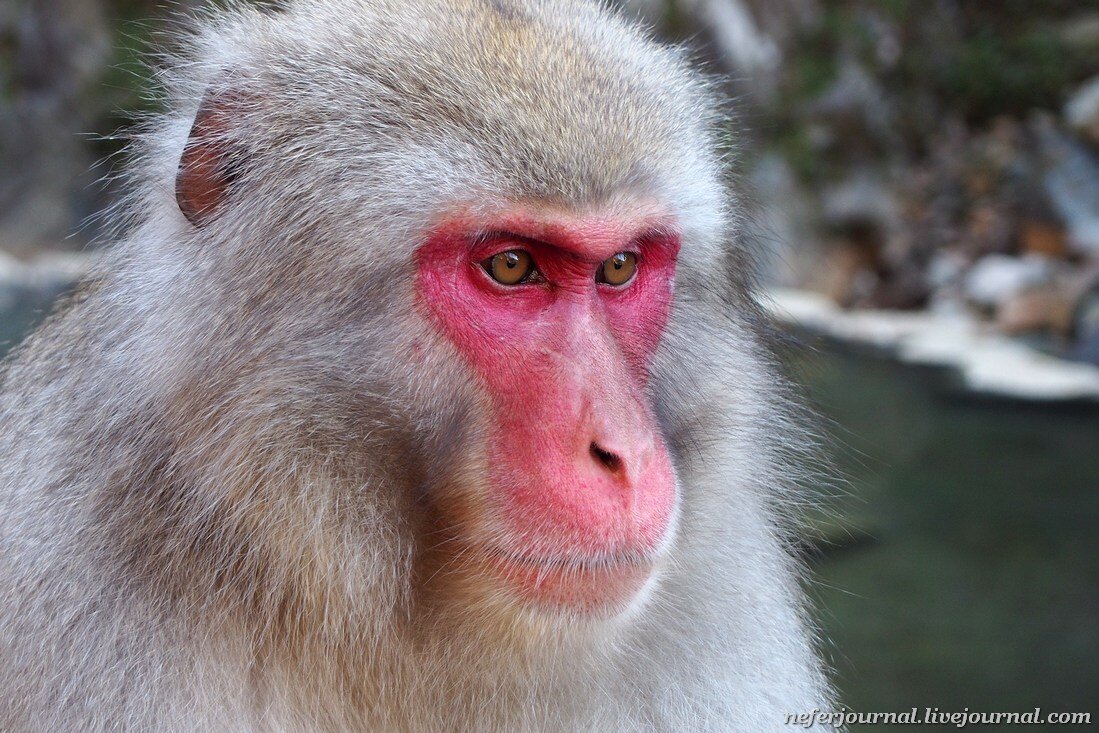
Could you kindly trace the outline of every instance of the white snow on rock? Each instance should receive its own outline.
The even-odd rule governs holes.
[[[959,371],[966,387],[974,392],[1034,401],[1099,400],[1099,367],[1057,358],[996,333],[965,314],[956,312],[843,311],[825,296],[798,290],[771,287],[762,302],[778,320],[803,327],[842,340],[888,350],[905,363],[953,367]]]
[[[1015,257],[999,254],[989,254],[977,261],[965,276],[965,293],[970,300],[985,306],[998,306],[1024,290],[1046,282],[1051,277],[1051,265],[1047,259],[1039,256]]]
[[[0,250],[0,309],[12,308],[29,293],[40,293],[52,296],[62,291],[86,275],[97,258],[96,253],[49,253],[41,255],[33,261],[25,262],[18,260]]]

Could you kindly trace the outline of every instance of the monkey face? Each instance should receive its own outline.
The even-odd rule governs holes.
[[[462,518],[463,563],[525,605],[609,616],[626,608],[654,578],[654,569],[672,534],[678,501],[677,478],[646,392],[649,362],[660,341],[670,311],[679,237],[661,216],[575,215],[557,210],[511,210],[490,221],[451,220],[438,227],[417,253],[419,296],[433,323],[480,379],[489,407],[483,480],[441,511]]]
[[[382,484],[411,506],[398,524],[409,547],[420,548],[406,591],[453,608],[480,608],[434,587],[454,581],[520,608],[607,617],[631,608],[651,589],[685,506],[676,474],[688,484],[693,464],[684,456],[703,391],[692,385],[712,363],[700,344],[665,348],[676,340],[702,342],[699,311],[687,309],[713,290],[694,265],[719,261],[726,208],[708,126],[716,119],[698,84],[676,56],[642,43],[607,48],[580,25],[563,43],[533,44],[493,21],[491,36],[448,25],[428,44],[419,32],[397,38],[378,33],[362,55],[363,39],[334,21],[312,55],[326,70],[301,77],[293,52],[239,73],[220,74],[205,88],[176,176],[176,200],[203,252],[235,266],[222,272],[229,301],[241,301],[239,349],[219,348],[219,353],[252,355],[272,374],[262,385],[300,415],[302,443],[320,443],[342,475],[356,477],[340,496],[340,510],[387,500],[359,486]],[[677,274],[685,295],[674,315],[692,323],[689,332],[667,329],[680,244],[691,251]],[[516,65],[500,63],[499,40],[513,39]],[[549,39],[564,31],[551,13],[538,20]],[[674,385],[690,381],[690,400],[679,399]],[[436,562],[434,546],[456,549]]]

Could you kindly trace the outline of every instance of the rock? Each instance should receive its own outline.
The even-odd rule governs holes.
[[[764,282],[788,286],[806,282],[820,271],[823,254],[812,229],[813,208],[790,166],[781,156],[772,153],[764,155],[752,166],[749,176],[751,189],[755,194],[759,210],[749,217],[749,226],[759,231],[755,239],[759,241],[765,252],[760,275]]]
[[[684,4],[697,6],[696,12],[714,36],[714,41],[724,56],[730,60],[737,71],[746,74],[756,74],[770,71],[776,68],[781,58],[781,54],[777,44],[760,29],[750,9],[740,0],[695,0]]]
[[[1091,290],[1087,291],[1077,304],[1072,319],[1073,344],[1068,354],[1070,358],[1095,364],[1099,364],[1099,281]]]
[[[974,392],[1021,400],[1052,401],[1099,400],[1099,367],[1060,359],[984,328],[965,315],[938,315],[925,312],[865,311],[848,312],[834,307],[827,299],[795,291],[774,289],[762,303],[779,319],[819,331],[846,342],[867,345],[893,353],[903,362],[957,368],[966,388]],[[1095,322],[1099,325],[1099,305],[1098,301]]]
[[[973,205],[969,210],[960,233],[969,250],[976,253],[1002,252],[1008,250],[1013,237],[1013,217],[1001,201],[989,201]]]
[[[668,9],[665,0],[622,0],[620,5],[629,13],[638,17],[650,26],[658,28],[665,19]]]
[[[96,200],[91,147],[76,133],[93,129],[99,115],[117,102],[99,82],[110,61],[111,37],[104,3],[98,0],[38,0],[16,3],[7,29],[0,27],[0,87],[0,226],[0,239],[7,250],[32,255],[41,247],[63,239],[101,204]],[[72,239],[73,244],[80,247],[80,239]]]
[[[1081,336],[1074,344],[1068,355],[1073,360],[1085,362],[1099,365],[1099,331],[1093,331]]]
[[[953,287],[961,280],[967,264],[966,259],[959,253],[946,249],[941,249],[933,253],[927,268],[927,280],[930,287],[937,291]]]
[[[863,305],[870,299],[879,285],[879,281],[875,273],[877,262],[876,254],[872,249],[855,242],[841,240],[830,247],[820,271],[810,281],[815,287],[826,294],[835,302],[845,307]]]
[[[851,54],[844,54],[836,78],[822,94],[807,105],[806,114],[807,119],[820,119],[827,122],[848,140],[864,140],[867,133],[876,142],[893,141],[895,136],[891,110],[885,92],[875,78]]]
[[[963,369],[963,375],[967,388],[973,391],[1024,400],[1043,401],[1099,400],[1099,369],[1091,365],[1077,364],[1045,354],[1018,342],[1001,337],[991,337],[975,343],[968,349]]]
[[[9,255],[0,251],[0,311],[7,310],[14,306],[17,301],[20,291],[19,273],[21,273],[21,264]]]
[[[0,310],[10,309],[22,300],[46,305],[86,275],[97,258],[96,254],[59,252],[43,255],[29,263],[21,262],[0,250]]]
[[[1013,335],[1036,331],[1053,331],[1059,333],[1068,333],[1072,319],[1072,301],[1067,295],[1054,287],[1041,287],[1019,292],[1002,302],[996,312],[996,323],[1000,330],[1009,335]]]
[[[1063,258],[1068,254],[1068,250],[1065,231],[1061,228],[1048,223],[1034,220],[1028,220],[1021,223],[1019,234],[1020,249],[1024,253],[1056,258]]]
[[[748,99],[766,108],[774,104],[776,92],[777,75],[782,57],[781,45],[761,25],[748,0],[678,0],[674,3],[667,0],[616,0],[614,4],[624,7],[629,15],[637,15],[675,40],[687,40],[704,53],[707,61],[729,73],[726,79],[732,86],[737,98]],[[802,5],[807,0],[784,0],[794,6]]]
[[[845,180],[832,187],[823,194],[822,211],[824,224],[833,230],[847,230],[857,228],[871,227],[881,235],[897,227],[898,220],[898,207],[883,176],[870,169],[863,169],[855,172]]]
[[[1087,82],[1072,95],[1065,107],[1064,116],[1069,126],[1093,143],[1099,143],[1099,75]]]
[[[965,281],[965,295],[972,302],[984,307],[995,309],[1025,290],[1044,284],[1052,277],[1050,262],[1045,258],[1033,256],[1020,258],[997,254],[989,254],[980,259],[967,273]]]
[[[1084,254],[1099,255],[1099,163],[1088,149],[1061,131],[1049,116],[1040,116],[1035,119],[1034,124],[1043,170],[1043,187],[1051,205],[1065,225],[1068,233],[1068,243],[1071,248]]]
[[[1086,56],[1099,52],[1099,12],[1092,11],[1084,13],[1078,13],[1069,18],[1062,24],[1059,34],[1062,41],[1070,51],[1079,56]]]

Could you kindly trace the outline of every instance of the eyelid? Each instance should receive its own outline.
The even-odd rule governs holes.
[[[477,261],[481,261],[485,259],[507,251],[518,250],[525,251],[533,257],[537,248],[534,240],[506,231],[488,231],[477,234],[470,239],[470,252]]]

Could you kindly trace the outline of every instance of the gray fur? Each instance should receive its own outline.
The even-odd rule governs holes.
[[[705,85],[677,51],[662,47],[606,10],[579,0],[301,0],[278,12],[239,7],[205,16],[165,71],[167,110],[138,135],[130,198],[113,214],[120,234],[102,268],[5,365],[0,406],[0,727],[4,731],[114,730],[223,731],[403,730],[782,731],[784,714],[825,706],[827,691],[803,613],[796,566],[786,550],[799,431],[761,336],[736,233],[735,205],[723,187],[716,115]],[[413,295],[412,252],[442,212],[488,212],[511,201],[535,201],[576,210],[625,209],[644,198],[665,202],[685,227],[673,318],[653,368],[652,393],[684,492],[681,521],[662,580],[642,609],[610,622],[507,618],[421,596],[413,576],[423,545],[418,500],[477,474],[480,386],[428,323]],[[232,92],[236,124],[227,136],[242,170],[223,211],[199,228],[182,217],[172,193],[176,167],[202,97]]]

